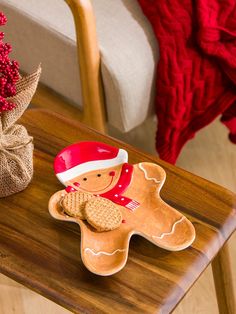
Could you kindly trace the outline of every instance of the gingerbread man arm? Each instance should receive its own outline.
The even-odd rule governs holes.
[[[193,226],[190,221],[179,212],[163,201],[160,196],[160,190],[164,183],[166,176],[164,169],[157,165],[152,163],[143,162],[138,165],[139,170],[142,172],[146,182],[150,182],[151,186],[155,187],[157,192],[150,195],[147,203],[146,199],[142,206],[141,210],[136,212],[136,224],[135,228],[137,233],[148,239],[148,240],[165,249],[174,251],[181,250],[189,246],[193,241],[195,237],[195,231]]]
[[[146,180],[152,183],[157,186],[158,190],[159,188],[160,190],[164,183],[166,178],[166,174],[163,168],[157,165],[157,164],[147,162],[144,162],[137,164],[137,166],[142,173]]]
[[[53,194],[50,199],[49,202],[48,208],[51,215],[53,217],[58,220],[66,221],[77,222],[76,218],[69,216],[66,214],[64,212],[61,206],[61,201],[64,196],[67,192],[64,190],[60,190]]]

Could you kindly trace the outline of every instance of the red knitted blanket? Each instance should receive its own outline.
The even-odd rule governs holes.
[[[160,60],[157,67],[156,96],[156,110],[158,118],[158,128],[156,140],[157,151],[162,159],[174,164],[185,142],[193,137],[196,131],[208,124],[220,114],[222,114],[221,120],[230,130],[229,139],[236,144],[236,19],[236,5],[235,0],[142,0],[138,0],[144,13],[152,24],[160,49]]]

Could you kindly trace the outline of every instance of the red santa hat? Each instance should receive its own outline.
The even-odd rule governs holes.
[[[128,162],[128,155],[125,150],[116,148],[101,142],[80,142],[71,145],[63,149],[56,157],[54,163],[54,170],[56,175],[60,182],[64,184],[67,181],[87,172],[100,169],[109,168],[121,164]]]

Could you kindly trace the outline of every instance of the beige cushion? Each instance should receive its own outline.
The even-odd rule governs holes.
[[[96,16],[99,44],[102,56],[102,75],[105,89],[106,105],[109,123],[122,131],[129,131],[143,122],[152,110],[154,73],[158,55],[158,50],[153,32],[149,23],[135,0],[92,0]],[[42,82],[73,102],[77,106],[82,106],[80,81],[77,60],[74,25],[71,12],[65,2],[61,0],[0,0],[1,10],[7,15],[9,22],[5,28],[6,40],[13,44],[13,57],[19,60],[23,70],[29,72],[41,62],[43,69]]]

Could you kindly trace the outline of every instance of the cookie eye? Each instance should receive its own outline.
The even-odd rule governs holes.
[[[86,181],[87,179],[88,178],[83,178],[83,181]]]
[[[101,177],[101,174],[97,174],[97,177]]]

